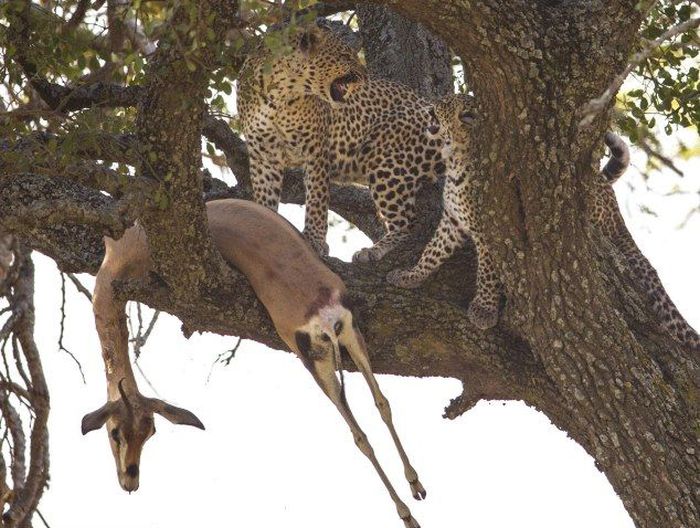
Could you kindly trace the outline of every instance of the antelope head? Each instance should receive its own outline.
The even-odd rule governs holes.
[[[82,420],[82,434],[101,428],[106,424],[111,448],[116,464],[119,483],[124,490],[130,492],[137,490],[139,486],[139,468],[141,452],[147,440],[156,432],[153,414],[157,413],[171,422],[177,424],[188,425],[203,429],[204,427],[200,420],[190,411],[170,405],[158,399],[143,397],[136,388],[128,395],[121,379],[118,384],[119,398],[108,402],[98,409],[85,415]]]

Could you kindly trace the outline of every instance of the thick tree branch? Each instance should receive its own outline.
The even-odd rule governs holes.
[[[4,205],[0,214],[0,224],[8,231],[20,229],[40,229],[45,226],[52,226],[64,224],[83,225],[94,225],[104,234],[118,239],[127,228],[131,226],[138,215],[142,202],[139,196],[127,193],[124,198],[115,201],[98,194],[88,203],[76,198],[82,189],[67,181],[61,186],[56,186],[53,179],[31,174],[18,174],[4,177],[0,182],[0,200]]]
[[[26,450],[24,430],[17,414],[6,399],[1,400],[3,404],[0,409],[13,437],[13,459],[11,464],[13,485],[9,510],[2,517],[3,526],[10,528],[29,526],[34,512],[48,480],[48,432],[47,425],[49,409],[49,395],[37,347],[34,341],[34,270],[29,251],[18,244],[15,248],[15,261],[13,265],[17,271],[11,293],[8,298],[12,311],[12,326],[14,354],[16,358],[21,357],[28,371],[28,375],[24,377],[33,415],[29,446],[29,463],[27,468],[25,461]]]

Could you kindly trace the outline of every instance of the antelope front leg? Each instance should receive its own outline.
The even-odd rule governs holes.
[[[403,521],[406,528],[420,528],[418,522],[413,518],[409,509],[406,505],[398,496],[375,455],[374,451],[365,434],[357,423],[350,409],[335,372],[334,358],[328,357],[321,360],[306,360],[305,365],[326,395],[334,404],[350,428],[356,445],[360,450],[370,461],[384,484],[396,507],[398,515]]]

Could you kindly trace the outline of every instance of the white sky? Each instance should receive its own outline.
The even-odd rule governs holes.
[[[88,381],[84,386],[70,357],[57,351],[60,297],[60,276],[50,260],[37,254],[37,335],[52,397],[51,433],[51,486],[40,507],[52,527],[137,527],[244,526],[248,528],[282,526],[313,528],[402,527],[393,507],[372,467],[355,446],[346,425],[293,355],[268,349],[253,342],[244,342],[229,367],[211,366],[216,357],[235,343],[235,339],[208,334],[184,338],[174,317],[162,316],[139,362],[162,398],[194,411],[208,427],[205,432],[157,419],[158,433],[148,442],[141,463],[141,488],[130,496],[119,487],[105,429],[82,436],[79,429],[82,415],[104,403],[106,395],[100,351],[89,304],[69,285],[66,344],[81,361]],[[481,528],[589,528],[593,526],[631,528],[632,524],[614,491],[583,449],[554,427],[545,416],[518,402],[484,402],[454,422],[440,418],[445,405],[461,391],[458,381],[447,379],[421,379],[381,376],[379,382],[392,404],[397,429],[428,493],[426,502],[414,502],[404,480],[398,456],[359,374],[346,375],[350,403],[393,483],[423,528],[477,526]],[[617,188],[631,218],[635,237],[655,265],[680,310],[696,328],[700,328],[700,288],[698,278],[700,219],[698,214],[681,231],[675,228],[690,205],[698,202],[697,164],[685,166],[688,176],[681,184],[696,194],[661,198],[639,191],[628,201],[627,182],[641,183],[634,169]],[[359,232],[350,232],[348,244],[339,241],[345,230],[339,227],[332,230],[330,241],[333,254],[347,259],[362,241]],[[637,201],[655,207],[660,219],[639,213]],[[298,208],[286,207],[284,211],[299,227],[303,216]],[[650,184],[665,193],[669,179],[656,178]],[[146,383],[136,374],[143,393],[152,394]],[[644,155],[633,152],[633,163],[642,164]],[[92,288],[92,277],[81,277]]]

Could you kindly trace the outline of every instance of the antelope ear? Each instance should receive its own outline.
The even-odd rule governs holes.
[[[315,51],[318,45],[320,38],[320,30],[315,27],[311,27],[303,32],[300,37],[299,44],[299,48],[304,54],[308,55],[312,55]]]
[[[170,422],[175,424],[192,426],[204,430],[205,427],[195,414],[185,409],[171,405],[159,400],[153,400],[154,402],[153,411],[159,414]]]
[[[98,409],[85,415],[82,419],[81,426],[82,435],[84,435],[91,431],[101,428],[114,411],[117,402],[108,402]]]

